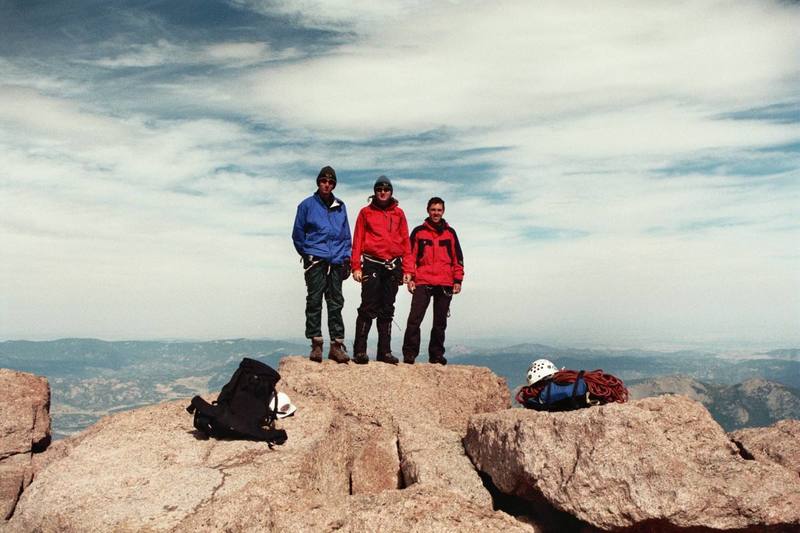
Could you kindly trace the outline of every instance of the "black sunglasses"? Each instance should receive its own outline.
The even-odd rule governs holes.
[[[387,187],[378,187],[373,190],[377,193],[380,192],[390,192],[393,190]]]

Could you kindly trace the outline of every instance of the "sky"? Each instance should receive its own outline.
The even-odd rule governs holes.
[[[0,339],[51,339],[65,337],[129,339],[303,338],[305,286],[290,234],[297,204],[313,192],[319,168],[332,164],[339,177],[335,193],[346,203],[352,227],[378,175],[387,174],[412,227],[424,220],[426,200],[435,195],[446,199],[445,219],[457,230],[465,256],[464,291],[453,300],[447,343],[464,344],[483,338],[571,345],[658,347],[700,345],[791,347],[800,342],[800,3],[781,1],[460,1],[270,0],[72,1],[0,0]],[[345,282],[345,319],[349,343],[359,300],[359,285]],[[402,288],[396,305],[395,352],[399,349],[411,296]]]

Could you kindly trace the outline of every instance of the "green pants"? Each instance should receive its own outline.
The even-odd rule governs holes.
[[[306,338],[322,337],[321,323],[322,311],[322,300],[324,295],[327,306],[329,335],[331,339],[344,339],[345,331],[342,316],[344,301],[342,289],[342,266],[320,262],[305,272],[305,280],[307,289],[306,308],[306,327],[305,332]]]

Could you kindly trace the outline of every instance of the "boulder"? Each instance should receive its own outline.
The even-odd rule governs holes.
[[[558,511],[563,511],[592,526],[604,530],[631,528],[650,531],[707,528],[711,530],[741,529],[746,531],[795,530],[800,527],[800,480],[796,474],[776,465],[746,460],[702,405],[686,397],[669,395],[623,404],[614,404],[569,412],[553,413],[516,409],[472,417],[464,442],[465,449],[477,468],[488,475],[499,491],[531,501],[531,508],[543,501]]]
[[[426,424],[412,425],[402,425],[398,437],[399,454],[403,458],[400,467],[404,486],[410,486],[417,483],[458,494],[462,497],[484,507],[491,508],[493,504],[491,494],[487,491],[469,459],[465,454],[462,442],[463,434],[455,431],[438,429]]]
[[[281,364],[282,385],[290,395],[311,398],[338,408],[371,425],[391,428],[396,448],[396,454],[400,455],[400,486],[409,486],[415,483],[431,484],[456,493],[472,501],[491,508],[491,497],[465,453],[461,442],[470,416],[476,413],[497,411],[510,407],[510,400],[505,380],[496,376],[488,368],[459,365],[444,366],[427,364],[401,365],[396,366],[373,362],[367,365],[313,365],[303,358],[285,358]],[[390,483],[391,474],[384,472],[385,483]]]
[[[401,481],[397,437],[395,433],[384,428],[378,428],[368,437],[358,456],[354,458],[351,474],[351,494],[368,494],[380,492],[385,490],[401,488]]]
[[[298,412],[277,424],[288,432],[288,442],[271,449],[262,442],[205,439],[192,428],[192,418],[185,410],[188,399],[112,415],[66,442],[42,464],[42,469],[21,497],[8,528],[12,531],[158,530],[301,531],[341,530],[346,531],[471,531],[478,527],[490,531],[535,531],[534,527],[493,509],[491,499],[460,443],[471,415],[509,407],[506,383],[485,368],[420,364],[394,366],[373,362],[366,366],[313,363],[302,357],[287,357],[281,362],[278,389],[288,393]]]
[[[464,532],[535,533],[540,530],[535,527],[518,521],[506,514],[497,512],[468,500],[463,499],[460,495],[419,484],[404,491],[388,491],[366,497],[355,497],[348,500],[345,506],[339,507],[322,521],[307,527],[308,531],[325,531],[338,530],[350,532],[379,531],[395,532],[432,533]]]
[[[498,411],[511,406],[506,382],[484,367],[457,365],[444,366],[432,364],[390,365],[373,361],[366,365],[335,365],[327,360],[323,365],[311,364],[306,358],[291,357],[282,359],[280,370],[282,378],[278,388],[293,393],[330,404],[359,418],[380,420],[396,428],[401,422],[424,423],[461,432],[465,430],[470,416],[476,413]]]
[[[4,369],[0,369],[0,389],[3,393],[0,397],[0,520],[9,518],[15,507],[20,493],[31,481],[33,470],[32,462],[34,454],[46,448],[50,441],[50,419],[49,415],[50,397],[49,385],[46,379],[32,374]]]
[[[730,437],[742,450],[743,454],[756,460],[778,464],[800,475],[800,420],[790,419],[780,421],[773,425],[765,428],[751,428],[739,430],[730,433]]]

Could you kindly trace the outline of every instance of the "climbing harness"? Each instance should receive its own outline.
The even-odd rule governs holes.
[[[388,270],[394,270],[398,268],[402,265],[402,261],[400,257],[396,257],[392,259],[388,260],[384,260],[370,256],[366,254],[362,254],[363,258],[368,261],[382,266]]]
[[[304,268],[304,272],[307,272],[317,265],[323,262],[321,259],[315,259],[313,255],[308,256],[308,258],[302,257],[301,258],[301,263],[305,264],[306,259],[310,262],[308,266]]]
[[[333,265],[321,259],[314,259],[314,256],[309,256],[310,263],[309,266],[304,268],[304,273],[306,273],[316,266],[320,264],[327,264],[327,270],[326,275],[330,275]],[[305,261],[301,257],[301,262]]]

